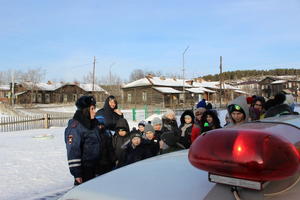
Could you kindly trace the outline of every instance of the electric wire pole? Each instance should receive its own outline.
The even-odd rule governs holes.
[[[220,72],[219,76],[220,86],[220,91],[219,95],[220,107],[221,109],[222,103],[222,86],[223,82],[222,77],[223,79],[222,74],[222,56],[220,56]]]
[[[187,50],[188,50],[189,46],[187,46],[182,55],[183,64],[182,68],[183,74],[183,106],[184,108],[185,100],[185,57],[184,57]]]

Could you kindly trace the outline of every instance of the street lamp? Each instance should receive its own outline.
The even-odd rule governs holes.
[[[189,48],[189,47],[188,45],[182,54],[182,59],[183,67],[182,65],[183,69],[182,68],[183,72],[183,106],[184,108],[185,100],[185,72],[184,74],[185,70],[185,54]]]
[[[109,83],[110,85],[112,80],[110,79],[112,79],[111,70],[112,66],[115,65],[115,62],[114,62],[110,64],[109,69]]]

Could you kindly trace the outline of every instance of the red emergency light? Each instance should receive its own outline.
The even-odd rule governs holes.
[[[283,179],[293,175],[300,169],[300,159],[299,155],[300,145],[300,131],[297,127],[281,123],[273,123],[261,122],[259,123],[248,123],[235,128],[216,129],[198,137],[191,146],[189,152],[189,159],[192,165],[198,168],[209,172],[209,173],[223,176],[256,181],[263,182]]]

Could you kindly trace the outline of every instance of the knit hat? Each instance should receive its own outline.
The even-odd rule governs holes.
[[[243,113],[245,116],[245,113],[243,109],[241,108],[243,107],[239,107],[241,106],[234,104],[232,104],[228,106],[228,110],[230,114],[235,111],[237,111]]]
[[[171,114],[175,116],[175,112],[174,111],[170,109],[166,109],[166,111],[164,115],[165,116],[170,115]]]
[[[139,133],[134,133],[130,135],[130,140],[131,140],[136,137],[142,138],[142,135]]]
[[[145,127],[146,122],[143,120],[139,122],[138,125],[139,126],[144,126]]]
[[[162,124],[162,120],[160,118],[156,117],[155,117],[151,122],[153,126],[155,125]]]
[[[148,124],[145,125],[145,130],[144,131],[145,133],[150,132],[156,133],[155,132],[155,131],[152,125]]]
[[[104,125],[105,124],[105,120],[103,116],[97,116],[95,117],[100,125]]]
[[[78,100],[77,98],[76,104],[75,104],[78,110],[82,110],[82,109],[90,107],[92,105],[96,106],[94,105],[96,105],[96,101],[94,97],[92,96],[81,96]]]

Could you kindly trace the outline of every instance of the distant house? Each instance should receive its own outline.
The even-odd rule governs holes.
[[[247,94],[252,96],[253,95],[259,95],[260,93],[260,88],[259,81],[253,80],[248,80],[250,81],[246,81],[238,82],[233,84],[231,84],[235,87],[239,88],[239,90],[245,91]]]
[[[108,95],[108,93],[98,85],[94,85],[94,91],[92,85],[92,84],[68,83],[54,83],[49,81],[48,83],[39,83],[35,84],[27,82],[20,84],[15,84],[15,103],[21,104],[36,103],[48,104],[51,103],[72,103],[76,101],[80,96],[85,95],[92,95],[96,97],[97,102],[103,102]]]
[[[267,77],[265,78],[259,82],[260,87],[261,95],[268,98],[275,95],[279,92],[284,91],[287,93],[293,94],[295,97],[299,97],[299,95],[300,81],[295,78],[297,77]]]
[[[192,88],[192,86],[187,83],[183,80],[174,78],[158,77],[154,77],[149,75],[144,78],[137,80],[127,84],[122,87],[123,93],[123,101],[124,105],[129,106],[133,106],[135,107],[143,105],[151,105],[164,108],[167,107],[175,108],[184,104],[187,104],[186,99],[192,98],[191,96],[184,92],[183,93],[184,89]]]
[[[197,102],[203,98],[216,104],[218,100],[217,95],[219,91],[218,82],[203,82],[199,83],[192,80],[185,80],[172,78],[160,77],[154,77],[150,75],[144,78],[137,80],[127,84],[122,87],[123,91],[123,101],[125,105],[135,107],[145,105],[150,105],[158,107],[168,108],[185,107],[189,107],[194,106]],[[238,88],[233,87],[227,84],[224,84],[223,91],[226,94],[229,90],[232,95],[228,98],[232,99],[238,92],[244,92],[238,90]]]
[[[7,102],[9,101],[10,93],[10,86],[8,85],[0,85],[0,102],[8,103]]]

